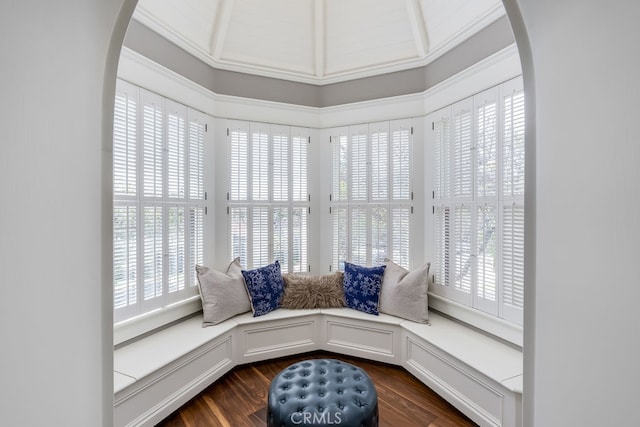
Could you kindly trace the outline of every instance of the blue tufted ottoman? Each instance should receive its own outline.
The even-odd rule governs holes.
[[[290,427],[307,426],[322,427],[335,425],[345,427],[378,427],[378,410],[377,393],[373,383],[367,373],[353,365],[333,359],[312,359],[294,364],[281,371],[273,380],[270,386],[268,398],[267,419],[267,427]]]

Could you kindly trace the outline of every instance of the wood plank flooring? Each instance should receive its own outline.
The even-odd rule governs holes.
[[[334,358],[359,366],[367,372],[375,384],[378,396],[380,427],[464,427],[477,425],[402,368],[377,362],[326,352],[313,352],[304,354],[246,365],[237,366],[158,425],[162,427],[265,427],[267,394],[272,378],[289,365],[310,358]]]

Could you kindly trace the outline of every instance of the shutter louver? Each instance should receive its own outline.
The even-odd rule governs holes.
[[[495,101],[481,106],[476,109],[477,124],[476,143],[475,151],[476,159],[476,193],[477,197],[497,196],[497,107]]]
[[[524,205],[514,204],[504,206],[503,211],[503,220],[502,271],[504,294],[504,304],[519,309],[523,309],[524,290]]]
[[[190,117],[188,130],[189,168],[189,198],[192,200],[204,200],[204,140],[205,124],[200,120],[194,119]]]
[[[332,138],[332,202],[348,201],[348,141],[346,135],[339,135]]]
[[[178,199],[184,199],[186,196],[186,134],[185,123],[186,111],[178,106],[171,105],[172,109],[168,111],[167,116],[167,194],[169,198]]]
[[[367,258],[368,253],[367,240],[368,229],[367,224],[367,207],[355,206],[351,208],[350,222],[351,244],[351,262],[361,265],[368,265]]]
[[[392,151],[393,155],[391,171],[392,170],[391,178],[393,183],[392,188],[394,201],[409,201],[411,189],[410,180],[411,174],[410,129],[398,129],[392,131]]]
[[[350,159],[351,172],[350,177],[350,199],[353,201],[367,201],[368,180],[367,171],[367,134],[355,134],[351,136]]]
[[[113,190],[115,196],[136,196],[137,192],[137,91],[132,93],[128,91],[123,90],[116,93],[114,109],[113,166]]]
[[[273,136],[272,144],[273,160],[273,201],[289,201],[289,184],[290,180],[289,163],[289,139],[287,135],[277,134]],[[291,175],[292,180],[296,178]]]
[[[454,270],[454,283],[455,289],[466,294],[471,293],[472,275],[472,212],[470,206],[461,204],[456,204],[454,212],[454,233],[455,237]]]
[[[204,207],[194,207],[190,209],[189,216],[189,235],[190,251],[189,256],[190,264],[190,278],[189,282],[190,286],[194,287],[198,285],[197,274],[195,268],[196,265],[204,265]]]
[[[370,264],[379,265],[383,263],[385,259],[390,257],[388,250],[389,234],[388,236],[389,226],[389,210],[387,206],[376,205],[371,207],[371,259]],[[394,230],[396,226],[395,221],[393,224]]]
[[[168,292],[171,294],[184,289],[185,285],[185,272],[186,274],[185,261],[186,254],[185,247],[185,216],[184,207],[168,207],[167,217],[168,261]]]
[[[114,269],[114,308],[118,309],[137,304],[137,282],[138,278],[137,267],[137,210],[135,206],[121,205],[116,204],[114,207],[113,224],[113,232],[114,238],[113,247]]]
[[[308,202],[308,194],[307,161],[308,141],[307,137],[300,135],[296,135],[292,137],[292,148],[291,153],[292,163],[292,171],[291,175],[293,191],[292,199],[296,202]]]
[[[282,271],[289,271],[289,209],[285,207],[277,207],[273,209],[273,259],[279,261]]]
[[[269,254],[269,232],[270,228],[269,213],[269,209],[265,207],[255,207],[251,209],[251,230],[252,250],[250,262],[250,268],[257,268],[266,265],[270,263]]]
[[[248,268],[248,245],[249,241],[248,232],[248,208],[244,207],[234,207],[229,209],[230,237],[230,241],[229,245],[231,249],[232,259],[239,258],[242,266],[247,266],[244,268]]]
[[[497,283],[497,213],[495,207],[491,206],[482,206],[477,208],[476,219],[477,228],[476,233],[476,295],[481,298],[491,301],[496,301]]]
[[[148,94],[144,99],[143,110],[143,180],[144,196],[147,197],[159,198],[163,197],[164,141],[163,131],[164,127],[164,114],[161,102]]]
[[[251,170],[252,178],[251,182],[252,186],[252,200],[257,201],[268,201],[269,197],[269,185],[270,181],[269,174],[269,135],[266,131],[258,130],[253,130],[251,134]]]
[[[332,207],[332,240],[333,244],[332,265],[335,270],[340,270],[344,269],[344,263],[347,259],[348,243],[348,209],[345,207],[339,206],[341,207]]]
[[[438,199],[442,199],[450,197],[450,178],[451,174],[450,163],[450,121],[449,117],[443,117],[434,123],[435,139],[435,189],[434,197]]]
[[[381,130],[371,133],[371,199],[374,201],[384,201],[388,200],[389,196],[389,149],[388,132]]]
[[[305,272],[307,270],[308,262],[308,255],[307,250],[308,246],[307,241],[308,232],[307,227],[307,209],[303,207],[295,207],[292,214],[293,230],[292,241],[293,247],[291,252],[293,265],[291,270],[295,273]]]
[[[230,199],[233,201],[244,201],[248,199],[248,154],[249,150],[248,137],[248,131],[241,129],[232,129],[230,132]]]
[[[451,209],[447,206],[437,206],[435,209],[434,239],[435,243],[433,272],[434,276],[434,283],[443,286],[450,286],[450,256],[451,232],[451,220],[450,215]]]
[[[147,301],[163,295],[163,265],[164,261],[163,244],[163,209],[159,206],[146,206],[143,210],[143,233],[144,231],[143,241],[144,283],[144,300]]]
[[[524,149],[525,124],[524,105],[524,95],[522,91],[513,91],[515,92],[504,97],[504,127],[503,150],[503,187],[505,196],[524,196],[525,175],[525,166],[524,162],[525,156]]]
[[[392,255],[391,257],[395,263],[409,270],[410,228],[410,209],[405,207],[395,207],[392,211]]]
[[[454,115],[453,143],[454,155],[454,197],[468,197],[472,196],[472,125],[471,112],[463,110],[458,112]]]

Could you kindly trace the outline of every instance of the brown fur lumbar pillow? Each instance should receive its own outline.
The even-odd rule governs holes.
[[[281,302],[280,307],[291,309],[332,308],[345,307],[343,284],[343,272],[337,272],[332,274],[314,277],[310,276],[291,274],[284,274],[284,294]]]

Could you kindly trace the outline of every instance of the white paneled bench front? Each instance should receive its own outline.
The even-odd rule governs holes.
[[[402,366],[481,426],[521,427],[522,377],[522,353],[500,341],[434,312],[429,312],[430,324],[421,324],[386,314],[370,315],[348,308],[296,310],[280,309],[256,318],[250,313],[238,315],[219,324],[202,328],[202,314],[191,317],[115,350],[114,360],[115,426],[152,426],[177,409],[236,365],[317,350],[323,350],[365,358]]]

